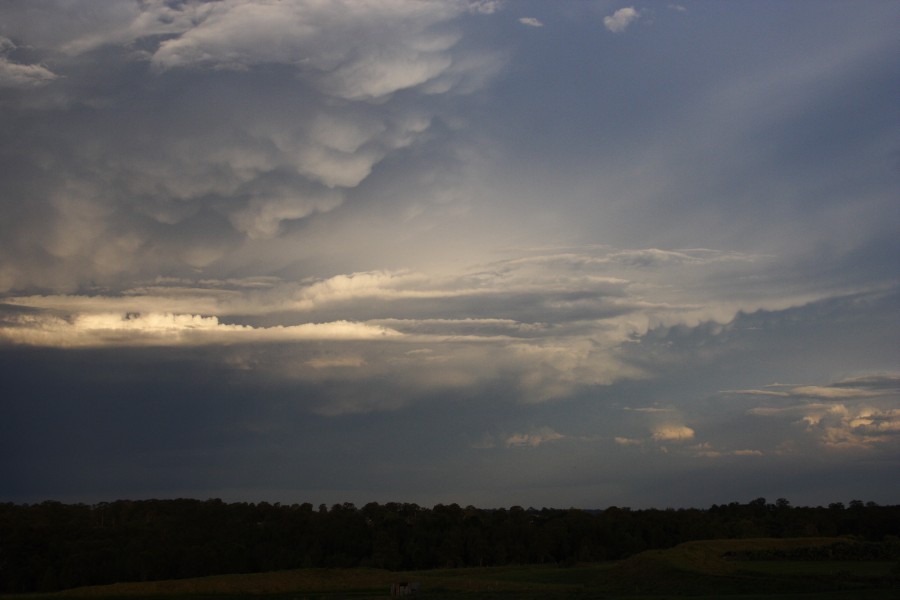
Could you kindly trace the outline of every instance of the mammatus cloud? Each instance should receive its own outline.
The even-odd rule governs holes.
[[[640,18],[640,13],[633,7],[627,7],[615,11],[612,15],[604,17],[604,26],[610,31],[614,33],[618,33],[623,31],[634,21]]]
[[[49,216],[0,233],[0,289],[75,289],[83,279],[114,285],[130,274],[204,269],[243,260],[238,255],[259,253],[301,221],[336,210],[385,159],[425,141],[436,124],[455,118],[440,96],[469,93],[481,87],[503,63],[490,49],[468,50],[456,20],[470,12],[490,14],[491,3],[441,2],[282,2],[225,0],[218,2],[108,4],[96,8],[96,20],[67,19],[64,5],[33,14],[12,12],[6,24],[33,55],[46,58],[55,69],[13,61],[14,42],[0,38],[0,85],[28,88],[27,108],[51,105],[62,111],[81,104],[93,107],[64,127],[40,137],[26,124],[10,135],[28,137],[15,158],[35,172],[32,183],[3,193]],[[127,98],[110,73],[126,73],[140,94],[139,103]],[[68,167],[44,172],[47,159]],[[89,130],[91,145],[79,143]]]
[[[425,2],[412,4],[392,1],[369,4],[339,1],[334,3],[267,3],[228,2],[210,10],[203,20],[177,37],[162,42],[151,58],[151,65],[158,70],[201,67],[236,70],[245,70],[260,64],[286,64],[298,67],[298,76],[310,78],[316,87],[327,94],[349,100],[371,100],[383,98],[398,91],[421,85],[446,73],[453,63],[448,52],[460,38],[452,31],[437,34],[428,30],[460,14],[460,8],[453,3]],[[372,22],[378,22],[382,35],[375,37],[361,33],[372,31]],[[338,12],[342,18],[333,20]]]

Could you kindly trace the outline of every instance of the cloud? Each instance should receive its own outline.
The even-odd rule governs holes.
[[[748,456],[756,457],[765,455],[762,451],[750,449],[728,450],[722,450],[716,449],[713,445],[707,442],[691,446],[687,450],[695,456],[707,458],[720,458],[730,456],[737,456],[741,457]]]
[[[482,14],[493,14],[501,10],[504,3],[503,0],[466,0],[466,4],[470,12]]]
[[[450,68],[452,61],[448,52],[460,38],[452,32],[435,33],[431,28],[458,15],[459,4],[428,2],[412,4],[392,1],[369,4],[343,2],[327,3],[301,2],[283,3],[227,1],[207,13],[203,19],[177,37],[163,41],[151,58],[151,64],[158,70],[199,67],[235,70],[245,70],[260,64],[283,64],[297,67],[299,76],[308,78],[323,92],[346,99],[376,99],[423,84],[441,75]],[[362,34],[374,30],[380,35]]]
[[[751,389],[726,391],[721,393],[748,396],[765,396],[797,400],[802,399],[809,399],[826,401],[883,397],[900,393],[900,378],[891,374],[880,374],[845,379],[828,385],[796,385],[774,384],[765,389]]]
[[[19,64],[9,61],[6,57],[0,56],[0,87],[13,88],[25,88],[43,85],[48,83],[57,78],[57,76],[45,67],[41,65],[25,65]]]
[[[846,388],[839,388],[824,386],[799,386],[790,389],[790,395],[818,399],[841,399],[870,397],[880,395],[878,391],[873,390]]]
[[[548,427],[541,427],[529,433],[519,433],[513,434],[507,437],[504,442],[507,447],[536,447],[546,443],[561,440],[567,437]]]
[[[223,0],[219,2],[167,2],[115,3],[93,8],[91,20],[78,17],[78,4],[46,4],[29,11],[12,7],[4,12],[2,35],[15,31],[16,44],[3,36],[0,51],[0,85],[29,88],[28,97],[10,96],[16,107],[59,109],[64,125],[39,135],[21,120],[11,119],[10,137],[25,136],[16,158],[31,175],[4,184],[3,197],[12,195],[47,218],[18,220],[15,227],[0,225],[0,289],[72,290],[85,279],[113,286],[128,273],[152,277],[160,269],[176,275],[275,254],[268,246],[241,242],[277,240],[297,230],[300,223],[343,207],[382,162],[427,141],[438,124],[445,143],[456,134],[446,126],[456,109],[438,99],[444,95],[470,93],[482,87],[505,61],[488,47],[471,48],[461,43],[460,17],[487,4],[469,5],[462,2],[288,2]],[[43,173],[47,160],[66,167]],[[92,106],[92,111],[68,113],[73,106]],[[140,90],[134,102],[127,90]]]
[[[900,397],[900,387],[896,386],[899,380],[896,374],[890,373],[850,378],[824,386],[791,386],[785,391],[776,394],[746,394],[750,397],[768,395],[779,400],[779,404],[754,407],[748,410],[748,414],[772,419],[785,420],[802,429],[819,446],[835,450],[871,450],[875,448],[900,442],[897,434],[900,430],[900,413],[895,407]],[[744,395],[749,391],[738,392]]]
[[[882,373],[877,374],[845,378],[830,385],[831,388],[848,388],[863,391],[883,391],[895,393],[900,392],[900,374]]]
[[[695,432],[692,428],[678,424],[664,424],[654,428],[652,436],[653,440],[658,442],[675,441],[679,442],[689,440],[694,438]]]
[[[631,438],[619,436],[614,438],[614,442],[619,445],[626,446],[637,446],[643,444],[643,440],[635,438]]]
[[[604,17],[604,26],[610,31],[614,33],[618,33],[623,31],[634,21],[640,18],[640,14],[634,7],[626,7],[615,11],[612,15]]]
[[[388,378],[405,381],[416,390],[474,389],[487,384],[504,386],[519,403],[534,404],[576,397],[590,389],[623,381],[652,379],[666,361],[674,340],[697,340],[699,351],[708,353],[748,327],[742,309],[793,302],[789,296],[761,297],[750,304],[717,300],[719,284],[710,284],[710,267],[746,269],[759,263],[710,251],[651,251],[586,248],[579,252],[534,254],[435,273],[407,270],[358,272],[290,282],[273,277],[223,280],[162,278],[110,294],[6,296],[0,339],[6,343],[43,347],[193,347],[212,344],[297,345],[290,353],[272,357],[267,376],[277,380],[317,381],[333,370],[353,371],[358,380]],[[868,397],[873,392],[857,391],[847,381],[826,391],[806,385],[732,392],[750,397],[813,398],[828,393],[835,397]],[[692,259],[660,260],[636,266],[622,256],[686,256]],[[675,412],[673,407],[629,407],[634,414],[663,415]],[[365,410],[397,407],[396,399],[381,401],[364,402]],[[332,410],[358,410],[360,404],[341,399]],[[654,434],[657,441],[686,433],[661,429]],[[317,338],[330,344],[315,351],[308,342]],[[880,379],[865,384],[874,387],[888,385]],[[648,293],[656,294],[656,302],[645,300]],[[703,274],[705,281],[696,282],[694,273]],[[706,334],[719,341],[705,344]],[[358,347],[361,341],[371,342],[371,347]],[[310,368],[297,370],[298,362]]]
[[[543,23],[539,19],[532,17],[523,17],[519,18],[519,22],[524,25],[531,27],[543,27]]]
[[[327,212],[339,206],[345,200],[340,192],[333,190],[320,190],[308,195],[296,189],[283,189],[278,193],[253,196],[246,205],[230,213],[229,220],[236,229],[244,233],[251,239],[267,239],[276,237],[282,231],[282,222],[301,219],[318,212]]]
[[[86,315],[79,315],[70,320],[48,315],[25,315],[9,319],[0,328],[0,341],[11,344],[63,348],[158,346],[195,346],[225,344],[288,342],[319,340],[370,340],[401,336],[398,332],[375,325],[343,321],[262,328],[220,323],[217,317],[185,314],[159,313],[141,314],[98,313]]]
[[[309,360],[306,364],[316,369],[347,368],[351,368],[360,367],[366,364],[365,359],[357,356],[334,356],[332,357],[320,357]]]
[[[9,59],[9,54],[16,49],[16,44],[6,37],[0,35],[0,87],[13,88],[27,88],[44,85],[59,77],[41,64],[20,64]]]
[[[518,5],[464,0],[39,1],[0,2],[0,132],[0,375],[3,385],[0,437],[16,461],[0,461],[0,478],[26,502],[60,494],[126,497],[190,494],[258,501],[424,501],[465,504],[695,506],[778,493],[799,502],[831,502],[850,487],[878,502],[889,500],[898,450],[897,306],[896,137],[896,2],[806,12],[803,19],[773,20],[765,7],[706,13],[710,26],[693,28],[663,3],[654,16],[673,34],[642,39],[640,52],[617,42],[583,60],[605,24],[623,34],[652,16],[638,6],[542,3],[539,17]],[[518,29],[547,21],[536,37]]]

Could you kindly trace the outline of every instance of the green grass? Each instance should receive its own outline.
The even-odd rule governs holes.
[[[900,598],[900,579],[895,562],[826,560],[814,561],[735,560],[731,555],[749,551],[806,548],[836,543],[834,538],[788,540],[721,540],[686,543],[670,549],[645,552],[619,562],[564,567],[536,565],[433,570],[399,573],[375,569],[304,569],[269,573],[229,575],[180,580],[117,584],[74,589],[54,594],[3,596],[0,600],[210,600],[214,598],[282,600],[319,600],[388,598],[391,582],[418,581],[421,585],[420,598],[427,599],[586,599],[659,600],[689,597],[698,600],[727,597],[736,600],[884,600]]]

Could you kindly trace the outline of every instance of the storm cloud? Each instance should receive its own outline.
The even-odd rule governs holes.
[[[861,498],[896,502],[900,446],[898,141],[896,3],[747,4],[617,5],[587,2],[399,1],[276,2],[268,0],[67,2],[7,2],[0,10],[0,371],[3,500],[92,500],[146,496],[325,502],[402,501],[534,506],[697,505],[769,496],[816,504]]]

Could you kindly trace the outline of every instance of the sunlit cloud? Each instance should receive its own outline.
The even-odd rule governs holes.
[[[900,377],[892,374],[875,375],[849,378],[827,385],[802,385],[772,384],[763,389],[728,390],[720,393],[726,394],[748,396],[767,396],[777,398],[823,400],[821,401],[881,397],[900,394]]]
[[[543,427],[529,433],[518,433],[508,436],[504,442],[507,447],[536,447],[546,443],[565,439],[565,436],[548,427]]]
[[[0,340],[7,343],[26,345],[68,348],[116,346],[188,346],[237,343],[265,343],[307,340],[367,340],[401,336],[398,332],[375,325],[343,321],[262,328],[220,323],[218,317],[184,314],[160,313],[141,314],[97,313],[77,316],[71,320],[48,315],[26,315],[8,320],[6,326],[0,327]]]
[[[646,335],[658,336],[671,329],[701,327],[705,335],[728,337],[743,310],[804,304],[805,299],[779,295],[757,297],[751,303],[717,300],[707,284],[690,290],[690,279],[712,264],[742,270],[757,263],[746,256],[702,250],[627,250],[586,248],[579,252],[535,254],[438,274],[409,270],[356,272],[294,282],[272,277],[220,280],[157,279],[110,295],[49,295],[9,296],[0,338],[7,343],[46,347],[193,346],[220,344],[305,344],[316,339],[341,344],[368,341],[380,347],[377,352],[360,352],[360,348],[329,348],[329,354],[304,358],[307,369],[297,371],[288,360],[281,369],[276,358],[270,370],[273,377],[318,381],[324,373],[355,369],[356,377],[389,377],[411,382],[418,390],[473,389],[488,382],[509,379],[509,391],[520,402],[532,404],[565,399],[596,386],[655,377],[653,371],[633,360],[634,343]],[[797,386],[732,392],[745,395],[848,398],[875,394],[851,387]],[[661,428],[652,435],[656,441],[686,439],[687,430]],[[649,415],[673,413],[673,407],[639,406],[625,409]],[[405,346],[388,352],[381,345],[387,339]],[[397,405],[366,402],[368,410]],[[647,294],[657,295],[655,303],[646,301]]]
[[[790,386],[788,390],[774,394],[752,394],[763,390],[745,390],[737,393],[749,396],[767,396],[778,400],[779,404],[755,407],[748,410],[748,414],[791,422],[800,428],[820,446],[836,450],[871,450],[883,445],[900,443],[900,412],[895,407],[900,398],[900,387],[897,387],[898,377],[894,373],[846,379],[827,386]]]
[[[643,440],[635,438],[624,437],[622,436],[618,436],[614,438],[614,442],[619,445],[624,446],[638,446],[643,444]]]
[[[676,441],[680,442],[693,439],[695,435],[695,431],[691,428],[685,425],[673,424],[664,424],[656,427],[653,431],[652,437],[655,441],[662,442]]]
[[[335,356],[331,357],[321,357],[308,360],[307,364],[315,369],[348,368],[360,367],[366,364],[365,359],[357,356]]]

